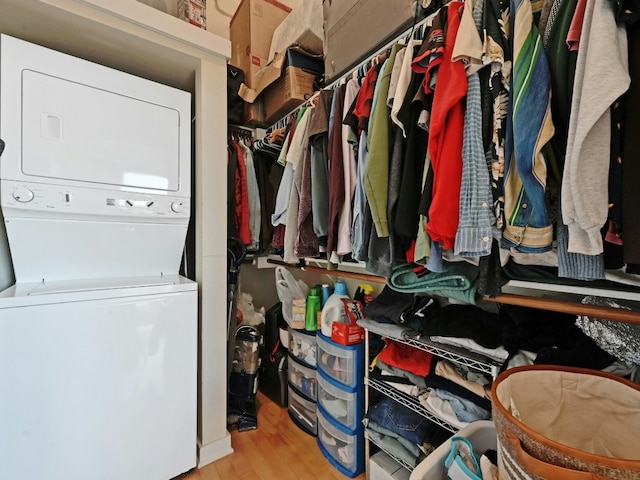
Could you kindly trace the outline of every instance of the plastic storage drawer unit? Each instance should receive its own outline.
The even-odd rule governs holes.
[[[364,410],[363,394],[362,389],[350,389],[325,376],[321,370],[317,377],[318,389],[318,403],[322,406],[323,410],[335,420],[350,430],[354,430],[360,426]]]
[[[331,464],[335,467],[342,473],[353,478],[364,471],[364,441],[363,428],[358,428],[356,432],[352,432],[331,420],[327,414],[319,405],[317,414],[318,424],[318,444],[321,451]]]
[[[364,353],[363,344],[358,344],[350,346],[346,346],[335,343],[328,338],[318,333],[317,337],[318,355],[317,367],[330,377],[347,386],[353,388],[363,384],[363,371]]]
[[[288,411],[291,418],[302,430],[314,436],[317,434],[317,412],[316,403],[303,398],[301,395],[297,394],[293,388],[289,386],[288,396],[289,398],[289,402]]]
[[[291,356],[305,365],[315,368],[316,366],[316,335],[314,331],[313,333],[289,328],[289,351]]]
[[[288,382],[296,391],[311,400],[316,401],[317,397],[317,389],[316,370],[300,364],[295,358],[290,358],[288,365]]]

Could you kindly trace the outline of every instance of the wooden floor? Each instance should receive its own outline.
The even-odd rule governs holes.
[[[318,448],[315,438],[303,432],[290,419],[286,408],[282,408],[260,393],[257,398],[258,406],[258,429],[244,432],[231,431],[232,445],[234,453],[200,469],[196,469],[179,477],[175,480],[221,480],[240,479],[263,480],[344,480],[349,478],[338,471],[327,461]],[[357,477],[357,479],[365,479],[364,473]]]

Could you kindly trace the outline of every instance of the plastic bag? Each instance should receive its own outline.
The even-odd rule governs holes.
[[[304,281],[295,279],[291,273],[284,267],[278,266],[275,270],[275,278],[276,288],[279,299],[282,303],[282,311],[285,321],[289,324],[291,323],[292,315],[292,301],[295,299],[305,299],[308,293],[308,286]]]

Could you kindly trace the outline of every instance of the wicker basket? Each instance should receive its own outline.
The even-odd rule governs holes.
[[[498,463],[500,480],[599,480],[603,479],[626,480],[640,480],[640,386],[619,377],[599,371],[542,365],[513,368],[499,375],[493,385],[493,415],[498,437]]]

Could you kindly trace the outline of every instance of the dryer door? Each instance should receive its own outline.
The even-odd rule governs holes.
[[[180,188],[180,113],[175,109],[31,70],[23,70],[22,75],[22,174],[35,177],[86,182],[109,187],[130,187],[175,192]]]

